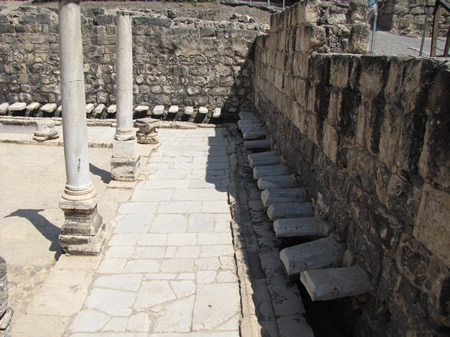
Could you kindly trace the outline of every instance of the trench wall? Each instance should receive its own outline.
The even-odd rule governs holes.
[[[314,201],[318,214],[329,221],[338,237],[347,244],[351,257],[345,263],[357,263],[366,269],[376,290],[369,295],[347,300],[357,318],[354,322],[355,336],[431,336],[449,332],[450,234],[450,108],[450,65],[448,60],[323,53],[314,52],[322,46],[311,47],[312,38],[306,27],[319,26],[315,1],[306,0],[273,17],[269,35],[257,37],[252,99],[255,109],[265,122],[276,150],[280,152],[291,171],[298,175]],[[292,35],[293,30],[304,34]]]
[[[231,118],[250,93],[251,78],[253,63],[248,57],[256,36],[267,29],[267,25],[256,23],[251,17],[238,15],[228,21],[214,21],[195,9],[170,9],[146,10],[141,8],[133,10],[134,101],[136,105],[149,105],[151,110],[155,105],[205,106],[211,109],[223,107],[223,119]],[[60,103],[58,14],[56,9],[34,6],[23,6],[14,11],[0,10],[0,102],[21,102]],[[116,9],[99,8],[81,8],[86,92],[86,103],[115,104]]]

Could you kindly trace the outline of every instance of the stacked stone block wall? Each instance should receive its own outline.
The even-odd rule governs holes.
[[[205,106],[211,109],[221,107],[225,119],[245,101],[250,91],[253,63],[248,56],[256,36],[266,30],[266,25],[260,24],[247,17],[244,23],[239,16],[229,21],[215,21],[204,19],[196,8],[188,9],[134,10],[133,26],[134,91],[135,105],[146,104],[152,109],[155,105]],[[23,6],[14,11],[0,11],[0,102],[23,102],[56,103],[60,101],[58,16],[56,9],[31,6]],[[115,104],[116,9],[99,8],[82,8],[82,23],[86,92],[86,103]]]
[[[450,220],[450,100],[450,64],[447,60],[344,54],[317,53],[310,34],[290,35],[293,30],[303,32],[318,25],[314,1],[303,1],[273,20],[270,33],[266,36],[257,38],[255,60],[253,102],[256,110],[265,121],[276,149],[283,155],[290,170],[298,175],[312,197],[319,215],[330,222],[339,238],[346,243],[353,259],[347,260],[365,267],[376,290],[368,295],[347,300],[357,318],[354,323],[354,336],[439,336],[449,332],[450,253],[449,248]],[[280,17],[298,18],[287,22]]]
[[[426,14],[428,9],[427,4],[434,5],[435,1],[433,0],[385,0],[383,1],[379,1],[379,18],[378,23],[381,28],[403,34],[408,34],[421,35],[425,25]],[[439,27],[439,35],[445,37],[447,36],[450,23],[450,13],[444,10],[443,10],[441,15]],[[432,23],[433,19],[432,14],[433,8],[431,8],[427,29],[428,33],[427,35],[431,35],[432,29]]]

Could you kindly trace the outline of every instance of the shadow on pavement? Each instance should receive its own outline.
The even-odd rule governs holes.
[[[57,261],[61,253],[59,241],[60,228],[48,221],[45,217],[40,214],[45,209],[18,209],[5,217],[21,217],[27,219],[45,238],[51,242],[49,249],[49,251],[55,252],[55,258]]]
[[[90,171],[93,174],[101,178],[102,181],[106,184],[108,184],[111,180],[111,172],[100,168],[90,163],[89,165]]]

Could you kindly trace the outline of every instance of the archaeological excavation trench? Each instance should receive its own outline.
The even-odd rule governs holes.
[[[242,321],[240,327],[241,336],[352,336],[356,337],[407,336],[444,336],[450,333],[449,303],[450,281],[449,227],[450,209],[450,131],[449,97],[450,77],[448,58],[426,58],[369,54],[370,38],[366,1],[329,1],[303,0],[284,10],[257,4],[123,3],[119,11],[116,4],[82,2],[78,14],[59,12],[56,2],[32,2],[21,5],[8,3],[0,5],[0,123],[37,123],[36,143],[53,139],[55,123],[69,126],[64,137],[72,154],[87,150],[86,122],[118,124],[113,144],[112,179],[136,181],[139,164],[135,143],[157,143],[156,127],[160,120],[199,129],[216,125],[226,139],[230,166],[229,201],[233,217],[232,229],[240,282]],[[69,218],[80,209],[74,194],[91,194],[88,162],[80,159],[78,166],[68,165],[67,201],[61,207],[66,215],[66,225],[59,242],[66,252],[101,252],[104,230],[93,205],[88,216],[82,212],[87,225],[80,230]],[[384,1],[380,8],[380,23],[391,29],[416,32],[428,8],[409,0],[406,11],[412,11],[408,22],[394,1]],[[80,63],[67,65],[74,51],[68,40],[60,44],[60,38],[74,29],[80,46]],[[443,15],[441,31],[447,32],[448,15]],[[11,314],[2,302],[0,319]],[[62,15],[76,23],[60,25]],[[82,122],[76,116],[82,110]]]

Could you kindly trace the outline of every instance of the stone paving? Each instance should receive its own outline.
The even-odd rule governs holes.
[[[200,128],[193,130],[160,130],[161,147],[153,153],[143,171],[146,179],[138,183],[130,200],[121,204],[117,215],[113,222],[113,233],[107,244],[103,258],[93,277],[92,285],[81,310],[67,326],[65,336],[78,337],[98,336],[175,337],[238,337],[241,317],[241,305],[230,223],[231,219],[228,197],[228,157],[226,151],[227,143],[220,128]]]

